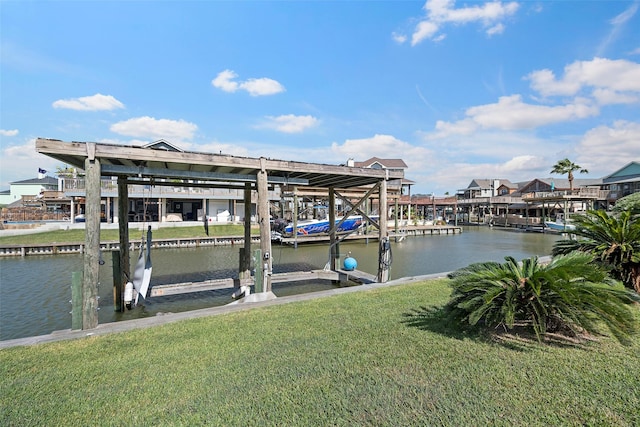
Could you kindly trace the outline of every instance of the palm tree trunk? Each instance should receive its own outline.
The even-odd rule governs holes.
[[[636,264],[631,267],[630,272],[631,285],[636,292],[640,293],[640,264]]]
[[[570,194],[572,193],[573,189],[573,181],[574,177],[571,170],[570,169],[568,176],[568,178],[570,186]]]

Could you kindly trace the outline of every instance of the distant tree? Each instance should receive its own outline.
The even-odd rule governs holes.
[[[640,192],[636,192],[624,197],[617,200],[613,208],[613,212],[618,213],[625,211],[630,211],[634,215],[640,215]]]
[[[566,333],[572,331],[577,334],[584,332],[599,334],[603,333],[602,326],[606,326],[615,337],[622,342],[626,342],[628,336],[637,331],[638,323],[635,310],[629,304],[640,301],[640,296],[612,280],[600,266],[592,262],[593,258],[589,253],[573,252],[568,255],[553,258],[549,264],[542,264],[534,257],[517,262],[513,257],[505,257],[506,263],[489,262],[473,264],[449,274],[453,289],[452,297],[445,307],[450,319],[473,326],[480,325],[492,329],[501,326],[509,330],[518,325],[531,327],[541,342],[547,332]]]
[[[559,174],[563,175],[567,173],[570,186],[570,190],[573,190],[573,183],[574,177],[573,172],[578,171],[581,173],[588,173],[588,170],[572,162],[567,158],[558,161],[553,167],[551,173]]]
[[[554,256],[567,254],[573,251],[579,251],[591,254],[600,263],[611,269],[611,274],[615,279],[620,280],[628,287],[634,289],[640,293],[640,221],[634,218],[631,211],[624,211],[617,215],[609,215],[604,211],[598,210],[572,216],[572,223],[576,228],[570,232],[578,239],[566,239],[555,242],[552,252]]]

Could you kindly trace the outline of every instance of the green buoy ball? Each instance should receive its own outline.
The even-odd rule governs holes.
[[[351,271],[355,270],[357,266],[357,260],[351,257],[345,257],[343,265],[345,270],[350,271]]]

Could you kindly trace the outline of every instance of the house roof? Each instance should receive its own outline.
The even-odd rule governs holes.
[[[574,178],[573,183],[573,188],[580,187],[594,186],[602,184],[602,178],[590,179],[584,179]],[[555,188],[566,188],[566,189],[570,188],[570,184],[568,179],[544,178],[546,179],[539,179],[537,180],[550,185],[552,181]]]
[[[489,189],[493,186],[495,181],[498,181],[498,186],[503,185],[510,185],[510,188],[515,188],[516,186],[506,179],[473,179],[467,188],[468,189]]]
[[[162,139],[143,145],[143,148],[157,149],[162,150],[177,152],[184,152],[184,150],[178,147],[163,139]]]
[[[377,163],[384,168],[389,169],[404,169],[408,168],[405,162],[401,159],[382,159],[377,157],[373,157],[369,159],[361,162],[354,162],[354,167],[361,167],[370,168],[373,164]]]
[[[636,161],[632,161],[623,167],[619,169],[611,174],[603,178],[603,183],[607,184],[621,182],[629,182],[629,178],[633,181],[640,180],[640,162]]]
[[[552,181],[555,190],[567,190],[571,187],[568,179],[556,178],[536,178],[532,180],[521,184],[518,188],[518,193],[526,193],[532,191],[540,191],[535,188],[537,183],[541,183],[545,186],[551,187]],[[602,184],[602,179],[573,179],[573,186],[575,188],[594,186],[598,186]],[[529,189],[533,187],[533,190]]]
[[[58,185],[58,180],[54,177],[46,176],[42,178],[35,178],[19,181],[11,182],[10,185],[44,185]]]
[[[516,184],[508,180],[499,180],[499,187],[502,186],[504,186],[511,189],[517,189],[519,186]]]

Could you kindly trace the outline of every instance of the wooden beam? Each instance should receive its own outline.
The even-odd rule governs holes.
[[[330,266],[329,264],[330,270],[335,271],[338,263],[337,260],[339,257],[339,249],[337,240],[337,236],[335,222],[336,217],[335,214],[335,193],[333,187],[329,187],[329,205],[328,209],[330,229],[329,228],[330,246]]]
[[[379,217],[379,238],[388,236],[387,223],[387,215],[388,211],[387,200],[387,181],[383,180],[380,184],[379,193]]]
[[[91,160],[87,158],[84,165],[86,185],[85,210],[85,240],[84,269],[82,289],[83,307],[82,320],[82,329],[92,329],[98,327],[98,291],[99,271],[100,249],[100,202],[101,198],[100,189],[100,179],[101,175],[99,159]]]
[[[271,236],[268,193],[267,184],[267,173],[265,168],[258,172],[257,177],[258,207],[258,211],[260,231],[260,242],[263,260],[256,260],[256,262],[261,262],[265,271],[265,279],[263,285],[264,292],[271,292],[271,279],[272,267],[271,244]]]
[[[129,243],[128,220],[128,189],[125,177],[118,177],[117,183],[118,193],[118,222],[119,234],[120,252],[119,250],[121,276],[117,279],[119,283],[119,290],[116,291],[119,299],[117,306],[119,306],[121,311],[125,311],[124,296],[124,288],[128,280],[128,276],[130,272],[130,258]],[[115,283],[116,278],[113,279]]]
[[[239,278],[243,279],[247,279],[251,277],[251,273],[250,269],[251,263],[251,204],[251,183],[245,183],[244,194],[244,249],[242,253]]]
[[[136,167],[117,165],[105,165],[103,168],[103,175],[128,175],[133,176],[137,175],[152,176],[159,176],[172,179],[193,179],[211,181],[253,182],[256,182],[256,176],[251,174],[215,173],[217,172],[203,172],[162,168]],[[269,178],[269,183],[294,183],[298,185],[308,185],[308,179],[288,178],[273,176]]]

